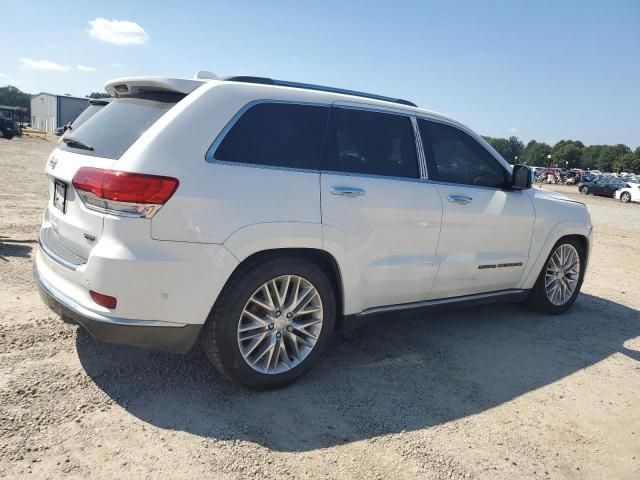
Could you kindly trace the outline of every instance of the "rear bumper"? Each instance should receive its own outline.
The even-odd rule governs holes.
[[[87,309],[59,291],[38,273],[37,262],[34,268],[34,277],[41,296],[45,303],[66,322],[80,325],[88,331],[96,340],[113,343],[157,349],[175,353],[188,353],[194,345],[202,328],[202,324],[177,324],[159,321],[118,318],[97,313]]]

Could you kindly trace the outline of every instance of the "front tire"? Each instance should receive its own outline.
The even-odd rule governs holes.
[[[581,186],[580,192],[583,194],[588,195],[589,193],[589,188],[587,186],[583,186],[582,188]]]
[[[624,203],[629,203],[631,200],[631,194],[628,192],[623,192],[620,197],[621,201]]]
[[[534,310],[549,314],[560,314],[566,312],[574,303],[579,293],[583,282],[586,263],[586,253],[582,243],[574,238],[562,239],[555,244],[544,265],[535,284],[526,301],[527,305]]]
[[[334,291],[327,276],[321,268],[302,256],[290,255],[265,258],[242,265],[232,276],[218,298],[203,330],[202,341],[206,353],[210,361],[223,376],[252,389],[265,390],[280,388],[292,383],[307,372],[317,361],[332,336],[335,324],[336,306]]]

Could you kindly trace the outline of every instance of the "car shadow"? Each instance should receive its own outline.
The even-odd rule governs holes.
[[[311,373],[289,388],[270,392],[253,392],[229,383],[215,374],[201,351],[184,356],[98,343],[82,330],[76,338],[77,351],[83,367],[96,384],[117,403],[139,419],[162,428],[185,431],[208,438],[248,440],[277,451],[306,451],[391,433],[416,430],[479,413],[558,380],[616,353],[622,353],[639,362],[640,354],[623,346],[626,341],[640,335],[640,311],[598,297],[582,294],[570,312],[560,316],[545,316],[532,313],[517,305],[492,305],[379,321],[344,335],[339,335]]]
[[[29,257],[32,247],[28,244],[37,243],[37,240],[18,240],[3,236],[0,236],[0,261],[8,261],[8,257]]]

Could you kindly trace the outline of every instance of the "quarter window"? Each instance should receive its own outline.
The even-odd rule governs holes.
[[[219,160],[269,166],[311,169],[318,169],[322,150],[323,139],[330,107],[276,103],[259,103],[247,110],[228,132],[215,152],[214,159]]]
[[[413,178],[418,178],[419,174],[414,135],[411,120],[405,116],[346,108],[334,108],[332,115],[332,126],[329,131],[326,154],[323,169],[343,172]]]
[[[421,137],[424,143],[426,152],[429,178],[440,181],[461,184],[499,188],[507,185],[507,173],[503,167],[482,145],[470,136],[457,128],[439,123],[419,119],[418,123]]]

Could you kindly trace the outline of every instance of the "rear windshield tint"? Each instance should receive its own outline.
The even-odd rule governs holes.
[[[77,129],[88,120],[92,117],[100,110],[105,106],[103,105],[90,105],[72,122],[71,127],[73,127],[69,130]]]
[[[139,137],[172,107],[186,95],[166,92],[147,92],[138,96],[117,99],[100,109],[91,117],[79,127],[72,130],[65,137],[65,143],[60,145],[61,149],[85,155],[114,159],[119,159],[136,141]]]

